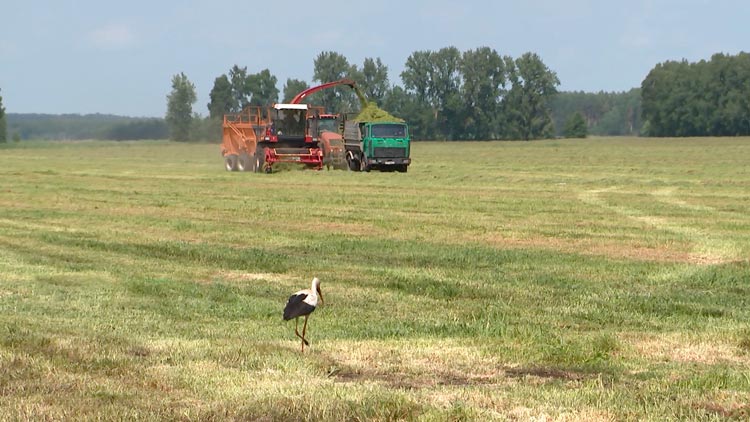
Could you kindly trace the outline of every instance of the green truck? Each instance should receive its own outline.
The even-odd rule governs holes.
[[[362,121],[345,119],[343,123],[343,134],[348,168],[353,171],[369,171],[374,168],[383,171],[390,171],[407,172],[408,167],[411,163],[410,152],[410,140],[409,127],[405,122],[393,121]]]

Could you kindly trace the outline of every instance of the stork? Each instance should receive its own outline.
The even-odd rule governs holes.
[[[318,297],[322,305],[323,299],[320,287],[320,280],[315,276],[312,281],[311,289],[300,290],[289,297],[288,301],[283,313],[283,319],[286,321],[295,318],[295,335],[302,340],[302,353],[306,344],[309,346],[309,343],[305,337],[306,333],[306,328],[309,315],[315,310],[318,303]],[[299,334],[298,327],[298,317],[305,316],[302,335]]]

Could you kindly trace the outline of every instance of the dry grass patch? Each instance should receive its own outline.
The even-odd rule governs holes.
[[[329,376],[338,382],[365,383],[369,382],[383,384],[392,388],[415,390],[438,390],[442,387],[504,387],[517,384],[540,385],[552,382],[561,382],[565,385],[576,386],[595,375],[576,372],[553,367],[535,366],[524,366],[503,361],[497,357],[485,354],[475,346],[463,344],[457,340],[414,340],[416,341],[338,343],[327,348],[323,355],[329,366]]]
[[[694,262],[695,258],[690,252],[674,248],[657,248],[635,244],[610,242],[600,239],[595,240],[579,239],[567,239],[556,237],[536,237],[518,238],[506,237],[496,234],[491,234],[481,237],[486,243],[505,248],[536,249],[566,253],[575,253],[592,256],[601,256],[616,259],[624,259],[655,262],[682,263]]]
[[[741,350],[734,345],[692,339],[682,334],[666,334],[661,336],[637,334],[629,334],[621,336],[623,343],[632,347],[634,354],[649,360],[661,362],[696,363],[707,365],[713,365],[723,363],[737,364],[747,366],[750,370],[750,356],[743,354]]]
[[[292,280],[292,277],[287,275],[271,273],[251,273],[240,271],[232,271],[222,270],[211,275],[209,279],[201,281],[207,284],[220,280],[236,284],[242,284],[250,282],[256,282],[260,281],[277,283],[280,282],[288,282]]]
[[[545,411],[540,411],[536,409],[532,409],[525,407],[516,407],[511,409],[508,415],[510,420],[536,422],[603,422],[616,421],[617,418],[605,411],[596,409],[580,409],[572,411],[566,411],[556,414],[552,414]]]
[[[430,341],[425,339],[406,342],[369,341],[352,343],[338,343],[327,348],[325,355],[330,365],[330,376],[340,382],[371,382],[385,384],[393,388],[419,389],[450,385],[465,386],[507,383],[503,363],[481,354],[476,348],[464,345],[452,340]]]
[[[747,403],[748,397],[736,397],[738,396],[727,397],[723,395],[725,397],[717,397],[696,402],[691,405],[692,409],[705,413],[709,417],[716,417],[725,420],[730,420],[745,421],[750,420],[750,404]]]

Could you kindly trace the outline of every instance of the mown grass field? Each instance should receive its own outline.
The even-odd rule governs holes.
[[[750,139],[604,139],[476,143],[417,143],[413,148],[414,163],[407,174],[288,170],[271,175],[224,172],[218,145],[153,142],[123,143],[95,142],[23,143],[0,146],[0,420],[382,420],[745,420],[750,412]],[[301,355],[292,323],[280,319],[288,294],[308,286],[313,276],[321,278],[325,304],[311,316],[308,334],[312,346]]]

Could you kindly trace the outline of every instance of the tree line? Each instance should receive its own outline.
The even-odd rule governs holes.
[[[742,52],[734,56],[716,53],[709,61],[704,60],[694,63],[686,61],[668,61],[657,65],[647,76],[642,83],[642,92],[644,131],[648,136],[750,136],[750,54]]]
[[[349,62],[343,55],[332,51],[322,52],[315,58],[312,82],[318,84],[346,78],[355,80],[368,99],[409,122],[415,138],[445,140],[472,139],[534,139],[552,137],[555,133],[549,105],[560,83],[556,74],[546,66],[537,54],[527,53],[516,59],[501,55],[487,46],[462,52],[452,46],[435,51],[416,51],[407,58],[404,71],[400,74],[402,85],[391,85],[387,66],[378,58],[366,58],[361,66]],[[277,87],[277,78],[266,68],[257,73],[248,73],[247,68],[234,65],[228,73],[216,77],[210,96],[208,119],[218,119],[226,113],[236,112],[248,105],[266,105],[277,101],[283,92],[283,101],[289,101],[294,95],[311,86],[305,81],[288,78],[281,92]],[[189,106],[195,102],[195,87],[182,72],[172,78],[172,92],[168,95],[167,118],[173,139],[188,140],[196,117]],[[353,92],[347,87],[319,91],[305,100],[324,107],[331,112],[353,112],[359,104]]]
[[[28,113],[9,114],[7,116],[7,136],[15,140],[29,139],[48,140],[77,140],[88,139],[129,140],[152,139],[166,139],[169,135],[169,129],[163,118],[137,118],[105,114],[64,114],[60,115]]]
[[[5,110],[3,106],[2,100],[2,96],[0,94],[0,143],[4,143],[7,142],[7,124]]]
[[[583,121],[587,134],[603,136],[638,136],[643,126],[641,116],[641,93],[638,87],[625,92],[600,92],[596,93],[576,92],[561,92],[553,98],[550,106],[557,136],[566,136],[570,132],[565,130],[566,126],[575,123],[576,119]]]
[[[710,60],[690,63],[685,60],[660,63],[651,70],[640,87],[626,92],[558,92],[559,80],[535,53],[527,53],[516,59],[499,55],[494,49],[483,47],[462,52],[452,46],[435,51],[417,51],[408,56],[398,85],[390,82],[387,66],[378,58],[366,58],[361,66],[351,63],[341,54],[330,51],[320,53],[314,60],[312,82],[288,78],[279,91],[277,78],[267,68],[255,73],[237,65],[215,79],[205,117],[192,109],[197,97],[194,85],[184,73],[174,75],[165,118],[143,119],[106,115],[47,115],[6,113],[0,95],[0,142],[15,139],[159,139],[215,141],[221,137],[221,115],[237,111],[248,105],[264,105],[279,101],[286,102],[309,86],[344,78],[354,79],[367,97],[391,113],[408,121],[416,138],[446,140],[535,139],[555,136],[582,137],[589,135],[668,136],[727,136],[750,135],[750,53],[733,55],[715,54]],[[357,98],[347,86],[316,92],[305,100],[333,112],[355,112],[359,106]]]

